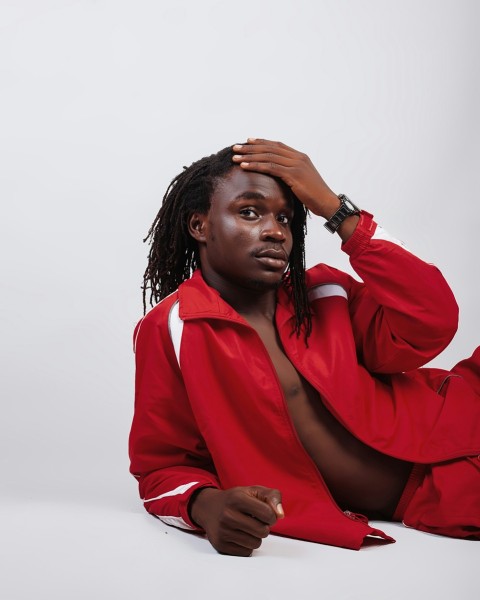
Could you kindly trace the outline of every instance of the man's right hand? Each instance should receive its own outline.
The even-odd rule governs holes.
[[[247,487],[238,487],[225,490],[210,488],[201,489],[194,498],[190,507],[190,513],[192,520],[204,529],[211,544],[219,553],[240,556],[250,556],[253,550],[258,548],[270,532],[270,528],[278,519],[284,517],[283,509],[281,503],[281,495],[279,491],[261,486],[249,486]]]

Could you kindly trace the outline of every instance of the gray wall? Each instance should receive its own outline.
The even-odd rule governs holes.
[[[148,249],[141,243],[171,178],[193,160],[251,136],[279,139],[308,153],[334,191],[347,193],[414,251],[440,267],[451,284],[463,311],[458,337],[435,364],[446,367],[472,351],[479,339],[477,308],[480,303],[478,256],[479,202],[479,3],[472,0],[333,1],[297,0],[171,2],[111,0],[79,1],[0,1],[0,139],[2,376],[1,380],[0,459],[3,490],[14,498],[73,498],[88,503],[138,506],[134,479],[129,479],[126,442],[133,405],[133,358],[130,333],[141,314],[140,284]],[[327,233],[319,222],[310,222],[309,265],[322,261],[348,269],[337,239]]]

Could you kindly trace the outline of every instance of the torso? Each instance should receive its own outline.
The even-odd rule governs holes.
[[[273,324],[265,320],[248,319],[260,336],[269,354],[278,376],[290,415],[301,443],[316,465],[332,495],[341,509],[364,514],[370,518],[391,518],[397,505],[411,470],[412,464],[389,457],[367,446],[357,439],[334,418],[324,405],[317,391],[298,373],[285,354]]]

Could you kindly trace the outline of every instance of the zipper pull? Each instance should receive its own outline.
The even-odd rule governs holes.
[[[344,513],[347,517],[354,521],[358,521],[364,523],[364,524],[368,524],[368,517],[362,514],[352,512],[348,510],[345,510]]]

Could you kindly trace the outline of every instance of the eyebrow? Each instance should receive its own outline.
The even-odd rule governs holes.
[[[258,200],[263,200],[265,199],[265,195],[259,192],[251,191],[248,191],[248,190],[241,193],[235,197],[235,200],[239,199]]]

